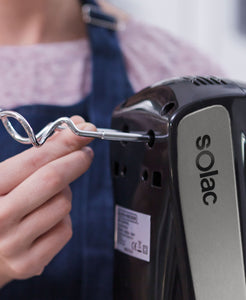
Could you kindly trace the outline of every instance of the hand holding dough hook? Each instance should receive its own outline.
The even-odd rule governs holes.
[[[67,117],[62,117],[53,122],[46,125],[39,133],[35,135],[33,129],[25,118],[20,114],[14,111],[8,110],[0,110],[0,118],[8,133],[17,141],[23,144],[31,144],[36,147],[43,145],[47,139],[49,137],[57,130],[65,129],[65,125],[75,134],[79,136],[89,137],[102,139],[106,140],[117,141],[145,142],[149,142],[151,139],[150,135],[141,133],[128,133],[122,132],[117,130],[109,129],[98,128],[96,132],[83,130],[78,129],[71,119]],[[27,134],[27,138],[22,136],[15,130],[10,121],[9,118],[13,118],[17,120],[22,126]]]

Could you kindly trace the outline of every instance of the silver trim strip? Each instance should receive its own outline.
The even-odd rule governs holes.
[[[223,106],[215,105],[197,111],[188,115],[182,119],[178,127],[178,171],[181,206],[191,270],[196,298],[196,300],[241,300],[246,299],[245,276],[237,195],[230,121],[229,113]]]

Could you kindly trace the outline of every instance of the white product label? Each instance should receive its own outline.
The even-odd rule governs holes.
[[[115,249],[116,249],[126,254],[148,262],[150,261],[150,238],[151,220],[151,216],[146,214],[141,213],[116,205],[115,210]]]

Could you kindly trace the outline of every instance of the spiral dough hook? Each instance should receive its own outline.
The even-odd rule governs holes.
[[[61,130],[67,127],[75,134],[79,136],[98,138],[106,140],[117,141],[147,142],[151,142],[150,141],[152,137],[148,134],[140,132],[133,133],[129,133],[123,132],[117,130],[109,129],[98,128],[97,131],[90,131],[82,130],[78,129],[71,119],[67,117],[62,117],[46,125],[39,133],[35,135],[34,131],[26,119],[20,114],[14,111],[8,110],[0,110],[0,118],[4,126],[13,139],[20,143],[25,144],[31,144],[36,147],[39,147],[44,144],[47,139],[57,130]],[[27,137],[20,135],[14,128],[10,120],[9,121],[10,117],[16,120],[21,124],[27,135]],[[160,136],[158,140],[163,140],[164,136]]]

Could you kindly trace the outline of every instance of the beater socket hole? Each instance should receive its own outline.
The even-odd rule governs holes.
[[[149,130],[148,133],[150,139],[148,143],[148,145],[151,149],[154,145],[155,141],[155,134],[153,130]]]
[[[124,124],[122,128],[122,132],[129,133],[129,126],[126,124]],[[127,144],[127,141],[123,141],[120,143],[124,146],[128,145]]]

